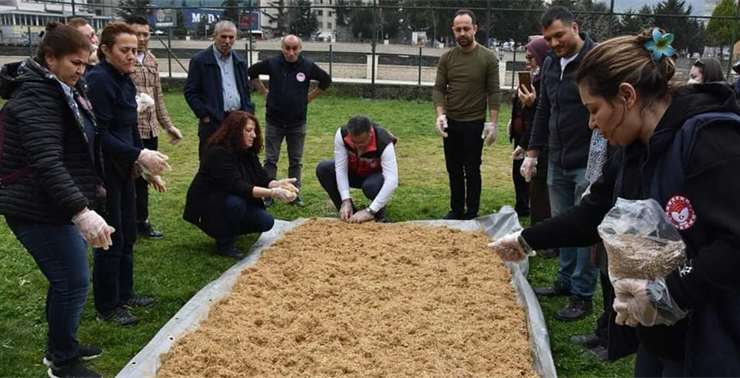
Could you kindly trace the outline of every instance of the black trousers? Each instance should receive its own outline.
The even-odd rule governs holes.
[[[523,163],[523,160],[514,160],[512,166],[512,177],[514,185],[516,198],[515,210],[519,216],[530,216],[530,183],[528,183],[520,173],[520,169]]]
[[[143,222],[147,220],[149,216],[148,207],[148,182],[142,177],[138,177],[135,182],[136,200],[136,208],[137,222]],[[146,149],[153,150],[158,150],[158,137],[153,137],[148,139],[142,139],[143,144]]]
[[[446,166],[450,182],[450,189],[451,193],[450,206],[452,211],[457,213],[472,216],[477,216],[479,210],[481,189],[482,184],[480,166],[482,162],[481,158],[483,145],[482,133],[485,119],[470,121],[458,121],[448,118],[448,138],[443,138]],[[464,210],[467,204],[467,211]]]
[[[99,313],[106,315],[135,295],[133,281],[133,250],[136,239],[136,205],[134,180],[122,178],[113,167],[109,160],[105,160],[105,185],[107,193],[106,201],[107,211],[104,217],[108,224],[117,230],[111,235],[113,243],[109,250],[93,249],[93,287],[95,307]]]

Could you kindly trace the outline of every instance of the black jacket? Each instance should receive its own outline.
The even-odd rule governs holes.
[[[512,103],[512,108],[519,108],[522,119],[522,124],[523,130],[521,134],[514,133],[513,137],[515,145],[521,146],[523,149],[528,150],[533,126],[537,108],[539,103],[539,97],[535,101],[534,106],[528,108],[522,104],[515,91]],[[538,156],[537,170],[535,177],[546,179],[547,175],[548,167],[549,152],[547,144],[540,146],[540,153]],[[533,86],[540,94],[541,86],[541,75],[536,75],[533,81]],[[513,114],[515,109],[512,109]]]
[[[637,327],[641,344],[659,356],[685,362],[687,376],[740,376],[740,275],[736,273],[740,262],[740,201],[736,198],[740,188],[740,128],[736,123],[726,122],[700,131],[694,140],[692,152],[684,162],[684,181],[681,196],[688,198],[697,218],[692,227],[680,231],[692,263],[692,270],[681,275],[678,269],[666,278],[670,294],[683,309],[691,310],[691,315],[673,326]],[[591,193],[578,205],[559,216],[524,231],[522,235],[533,249],[591,245],[599,241],[597,227],[618,196],[628,199],[644,199],[650,197],[653,175],[661,159],[673,142],[673,138],[688,118],[717,110],[740,114],[734,94],[728,86],[717,82],[682,87],[651,136],[647,147],[639,142],[617,151],[604,167],[603,176],[592,186]],[[665,207],[668,201],[664,198],[658,201]]]
[[[271,180],[261,165],[258,156],[250,152],[245,152],[239,155],[234,154],[224,147],[218,145],[210,148],[189,188],[183,218],[187,221],[196,225],[211,237],[232,236],[238,235],[240,224],[228,224],[222,214],[225,214],[227,195],[233,195],[245,198],[249,204],[264,208],[263,201],[259,198],[255,198],[252,193],[254,186],[266,188]]]
[[[224,104],[221,71],[213,52],[214,46],[210,47],[196,54],[190,62],[188,74],[184,89],[185,99],[196,116],[201,119],[207,116],[219,124],[224,121]],[[232,50],[235,78],[241,102],[241,110],[254,114],[255,106],[250,99],[250,90],[246,72],[247,68],[243,56]]]
[[[0,74],[0,96],[8,100],[3,111],[2,175],[6,176],[29,165],[34,170],[30,175],[0,189],[0,213],[36,222],[59,224],[69,223],[74,215],[86,207],[100,210],[98,205],[102,203],[102,160],[97,137],[93,147],[95,156],[91,156],[88,141],[82,121],[77,119],[59,82],[33,59],[29,58],[22,62],[5,65]],[[74,88],[85,97],[84,82],[82,78]],[[77,105],[81,110],[95,123],[94,115],[83,106]]]
[[[255,64],[249,68],[248,73],[251,80],[257,79],[261,75],[269,75],[269,91],[266,108],[266,119],[269,124],[285,127],[298,126],[306,122],[307,104],[307,97],[311,80],[319,81],[318,87],[322,90],[326,90],[330,85],[332,81],[328,73],[322,69],[312,61],[299,56],[298,60],[293,63],[287,62],[281,54]]]
[[[586,108],[582,105],[578,87],[574,81],[577,70],[585,54],[597,45],[584,33],[580,33],[585,44],[574,60],[567,65],[561,81],[561,72],[560,59],[553,52],[549,52],[541,69],[542,82],[538,91],[539,101],[529,142],[529,149],[542,149],[546,143],[549,149],[549,159],[566,169],[584,168],[587,164],[590,141],[592,133],[588,126],[589,114]]]

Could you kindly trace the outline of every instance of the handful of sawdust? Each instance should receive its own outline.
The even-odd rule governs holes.
[[[612,235],[604,241],[608,256],[608,264],[609,274],[612,279],[623,278],[630,278],[654,280],[668,275],[675,269],[685,263],[685,244],[681,241],[673,241],[630,234]]]

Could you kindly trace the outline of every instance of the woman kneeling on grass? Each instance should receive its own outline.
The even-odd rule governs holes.
[[[696,84],[670,88],[669,82],[675,72],[670,36],[657,29],[637,36],[624,36],[611,39],[594,48],[585,56],[576,77],[583,103],[590,113],[589,127],[596,129],[614,145],[621,147],[603,168],[603,174],[580,204],[559,216],[523,231],[506,236],[489,245],[497,252],[507,256],[507,251],[543,248],[592,245],[600,240],[597,228],[618,197],[630,200],[655,199],[667,213],[674,210],[673,204],[680,203],[689,217],[670,217],[686,245],[687,263],[664,277],[653,279],[614,279],[616,321],[636,328],[640,345],[635,365],[635,376],[740,376],[740,276],[736,273],[740,262],[740,202],[736,199],[740,188],[740,112],[733,90],[723,83]]]
[[[92,47],[84,35],[72,27],[52,22],[47,25],[45,35],[38,48],[37,56],[18,63],[5,65],[0,76],[1,96],[9,100],[2,112],[3,147],[0,198],[0,214],[5,215],[8,225],[16,237],[32,256],[41,271],[49,281],[45,313],[48,324],[45,363],[50,366],[47,374],[51,377],[101,377],[86,366],[80,360],[97,357],[103,352],[97,346],[81,345],[76,339],[81,314],[87,298],[89,283],[87,244],[107,250],[112,243],[111,234],[116,231],[93,209],[100,211],[104,202],[102,159],[97,126],[81,80]]]
[[[205,158],[189,189],[183,219],[194,224],[217,242],[216,254],[240,259],[244,256],[235,246],[236,238],[240,235],[256,232],[266,232],[274,226],[274,217],[266,211],[262,198],[272,198],[288,204],[296,198],[298,190],[293,184],[297,179],[270,180],[266,172],[261,166],[258,155],[263,147],[262,135],[258,120],[252,114],[242,111],[234,111],[223,123],[221,127],[209,140]]]

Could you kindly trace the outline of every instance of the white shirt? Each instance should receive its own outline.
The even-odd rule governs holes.
[[[567,65],[575,59],[578,55],[579,54],[574,54],[573,56],[566,58],[562,58],[560,59],[561,71],[560,79],[562,82],[564,71]]]
[[[143,64],[143,61],[146,55],[146,53],[144,52],[141,53],[137,55],[137,60],[139,64]]]
[[[398,186],[398,168],[393,143],[390,143],[385,149],[381,156],[381,170],[384,180],[383,185],[378,194],[369,207],[374,212],[381,210],[389,201]],[[335,171],[338,190],[341,196],[342,201],[351,198],[348,175],[349,163],[347,150],[341,134],[341,129],[338,129],[335,136],[334,151]]]

